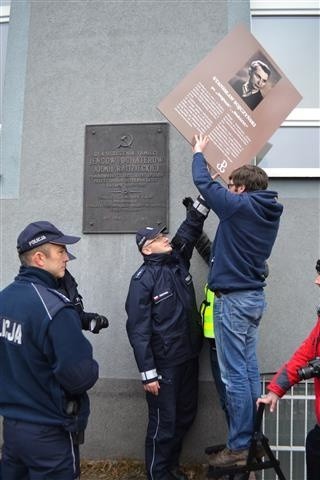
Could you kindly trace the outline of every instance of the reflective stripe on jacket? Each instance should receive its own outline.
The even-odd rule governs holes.
[[[206,284],[204,289],[205,293],[205,298],[202,303],[200,307],[200,312],[202,320],[203,329],[203,333],[205,338],[215,338],[214,329],[214,292],[208,288],[208,284]]]

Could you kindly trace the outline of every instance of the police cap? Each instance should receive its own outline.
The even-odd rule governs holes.
[[[138,230],[136,234],[136,242],[139,249],[141,251],[145,243],[149,240],[155,239],[160,233],[167,231],[167,227],[165,226],[159,226],[155,227],[145,227]]]
[[[28,224],[18,237],[17,242],[17,249],[19,254],[21,254],[43,244],[48,243],[63,245],[73,244],[79,241],[81,237],[66,235],[51,223],[47,221],[38,221]]]

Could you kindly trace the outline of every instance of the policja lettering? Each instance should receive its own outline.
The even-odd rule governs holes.
[[[28,242],[30,246],[36,245],[37,244],[41,241],[45,240],[47,236],[43,235],[41,236],[40,236],[36,238],[35,238]]]
[[[9,342],[16,343],[20,345],[22,344],[22,331],[21,324],[16,322],[13,322],[6,318],[2,318],[2,327],[0,331],[0,337],[6,338]]]

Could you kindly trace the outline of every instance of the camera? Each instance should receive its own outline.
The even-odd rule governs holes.
[[[309,379],[313,377],[320,377],[320,357],[316,357],[310,361],[307,365],[299,369],[298,370],[298,374],[301,380],[304,380]]]
[[[104,316],[100,315],[96,313],[91,313],[82,311],[80,314],[81,322],[83,331],[84,330],[88,330],[95,334],[99,333],[101,329],[107,328],[109,325],[108,319]]]

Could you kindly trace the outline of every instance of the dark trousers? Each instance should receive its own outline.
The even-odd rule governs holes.
[[[47,426],[12,420],[4,419],[3,426],[2,471],[2,478],[8,480],[73,480],[79,476],[79,450],[78,446],[74,446],[70,434],[59,427]]]
[[[171,478],[168,472],[175,467],[179,465],[179,459],[182,447],[183,438],[190,427],[196,415],[198,394],[198,359],[196,358],[175,367],[159,369],[157,374],[161,375],[159,395],[155,396],[147,392],[146,397],[148,405],[149,417],[145,445],[145,458],[147,474],[149,480],[167,480]]]
[[[317,424],[308,434],[306,440],[306,453],[307,475],[307,480],[319,480],[320,476],[320,428]]]

